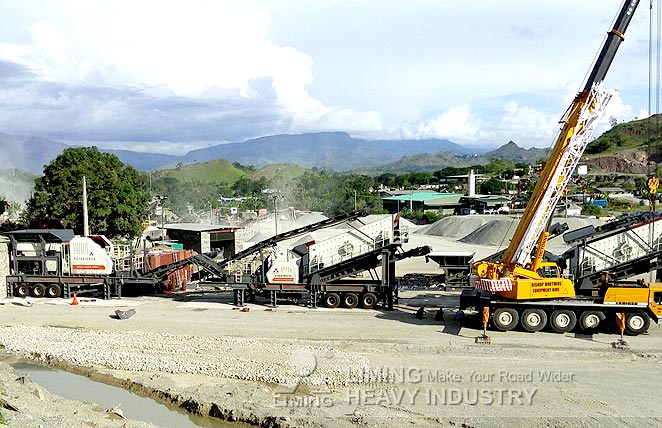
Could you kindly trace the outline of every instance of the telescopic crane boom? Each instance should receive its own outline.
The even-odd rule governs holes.
[[[517,299],[545,299],[563,297],[574,297],[575,293],[572,281],[558,276],[558,268],[554,266],[557,275],[550,277],[542,272],[549,264],[542,261],[549,234],[546,230],[557,203],[565,191],[572,174],[585,150],[613,92],[603,87],[603,81],[619,47],[624,38],[624,34],[638,5],[640,0],[625,0],[611,30],[610,29],[583,88],[576,96],[561,120],[561,128],[555,143],[512,239],[500,262],[480,261],[473,266],[472,284],[478,289],[494,292],[503,297]]]

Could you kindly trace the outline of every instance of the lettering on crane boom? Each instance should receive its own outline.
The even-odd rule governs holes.
[[[629,7],[627,11],[627,15],[632,15],[636,6],[636,0],[632,0]]]

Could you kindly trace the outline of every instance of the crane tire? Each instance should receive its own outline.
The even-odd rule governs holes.
[[[517,311],[513,308],[498,308],[493,311],[492,320],[493,325],[499,330],[504,331],[509,331],[515,328],[519,321],[519,315]]]
[[[575,327],[577,323],[577,317],[575,313],[571,310],[565,309],[553,311],[549,318],[549,323],[551,327],[555,332],[559,333],[563,333],[572,331]]]
[[[536,332],[542,330],[546,326],[548,318],[544,310],[535,308],[530,309],[525,309],[522,313],[520,317],[520,322],[522,326],[526,331],[531,332]]]
[[[650,325],[650,319],[649,315],[644,312],[633,312],[626,314],[625,322],[625,332],[626,334],[634,336],[645,333],[647,332]]]
[[[584,311],[581,315],[579,321],[580,327],[583,332],[591,334],[597,331],[601,322],[605,319],[604,313],[600,311]]]

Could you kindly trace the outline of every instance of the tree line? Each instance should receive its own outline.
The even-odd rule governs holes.
[[[86,177],[90,230],[112,237],[133,237],[140,234],[149,215],[149,202],[155,195],[161,196],[161,204],[182,218],[194,211],[203,211],[219,207],[221,196],[236,198],[233,205],[240,210],[254,210],[266,207],[269,211],[291,207],[301,210],[319,211],[328,216],[344,214],[355,209],[381,213],[383,209],[378,189],[382,187],[399,188],[437,184],[444,178],[456,175],[466,175],[472,169],[479,174],[497,175],[502,178],[510,177],[526,166],[502,160],[494,160],[490,164],[461,168],[447,167],[438,171],[397,174],[387,173],[376,176],[352,173],[333,173],[315,168],[309,169],[296,178],[250,178],[256,167],[233,164],[234,167],[242,169],[246,174],[230,185],[198,182],[182,182],[172,177],[164,177],[151,181],[147,173],[139,172],[129,165],[125,165],[114,155],[100,152],[96,147],[83,148],[69,148],[44,168],[44,174],[36,179],[34,191],[21,218],[21,224],[14,227],[69,227],[81,235],[83,227],[82,178]],[[498,193],[500,180],[491,179],[481,183],[483,193]],[[413,217],[421,217],[421,213],[408,213]]]

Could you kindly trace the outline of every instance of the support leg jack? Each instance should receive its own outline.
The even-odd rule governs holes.
[[[489,322],[489,307],[484,307],[482,313],[482,317],[483,333],[480,335],[475,337],[475,344],[491,344],[491,337],[486,335],[488,320]]]

